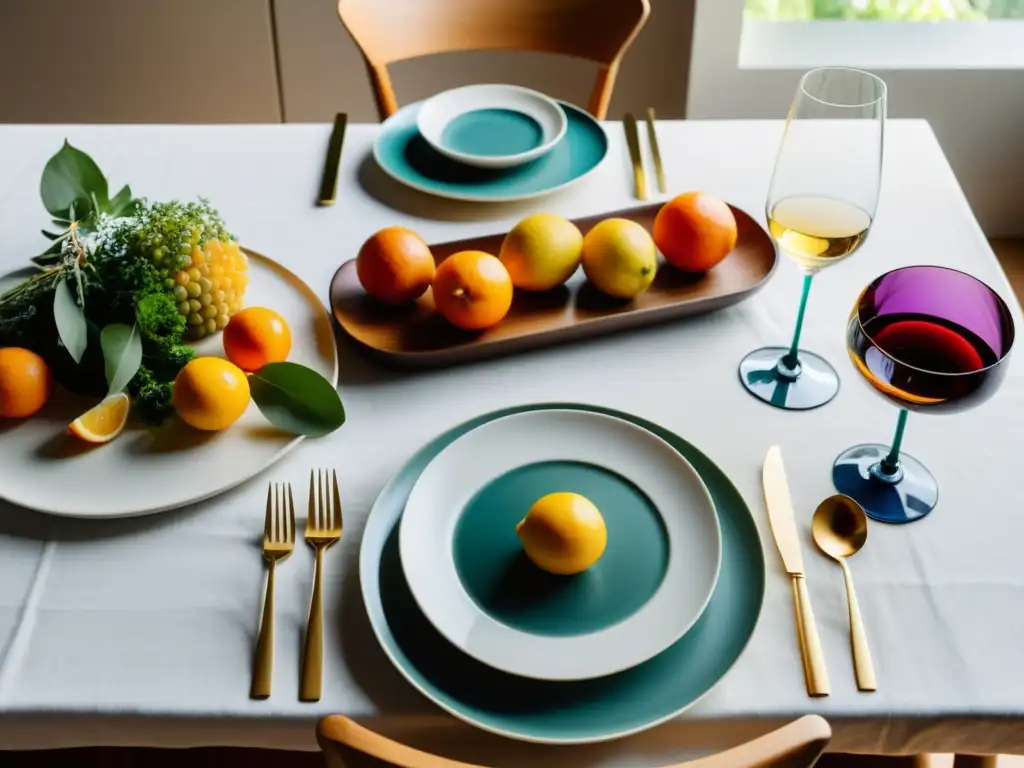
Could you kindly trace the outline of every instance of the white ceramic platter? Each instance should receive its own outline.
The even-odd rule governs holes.
[[[721,559],[721,534],[713,502],[701,478],[687,460],[654,434],[614,417],[574,410],[550,410],[507,416],[481,426],[453,442],[429,464],[413,488],[400,524],[399,545],[406,578],[419,607],[441,634],[469,656],[505,672],[524,677],[549,680],[581,680],[612,674],[647,661],[676,642],[699,618],[715,588]],[[504,497],[515,497],[512,514],[526,513],[536,491],[524,471],[554,471],[553,485],[570,481],[574,466],[602,472],[640,491],[649,501],[668,547],[663,576],[647,599],[632,614],[585,633],[557,634],[528,631],[498,619],[466,591],[465,558],[456,555],[454,539],[468,535],[456,529],[471,504],[479,504],[495,481],[510,482]],[[601,575],[595,570],[595,591],[582,600],[604,599],[611,581],[655,556],[654,547],[626,551],[624,560]],[[501,500],[491,497],[494,503],[483,503],[483,526],[499,521]],[[608,557],[617,535],[627,539],[625,526],[617,534],[609,523]],[[515,521],[502,519],[500,537],[514,527]],[[627,518],[624,526],[635,525],[639,514]],[[499,557],[500,544],[494,538],[493,557]]]
[[[49,514],[86,518],[111,518],[144,515],[181,507],[217,495],[261,473],[299,443],[301,438],[272,428],[252,402],[240,421],[221,433],[199,433],[173,417],[156,429],[130,423],[124,433],[106,445],[90,446],[65,433],[67,424],[96,401],[71,395],[58,387],[44,410],[30,419],[0,423],[0,499]],[[293,273],[268,258],[249,251],[250,279],[244,306],[268,306],[283,316],[293,332],[289,360],[312,368],[336,385],[337,379],[337,355],[330,318],[317,295]],[[198,343],[197,354],[224,356],[220,333]]]

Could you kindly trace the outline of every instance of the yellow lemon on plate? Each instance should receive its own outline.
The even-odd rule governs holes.
[[[582,495],[568,492],[555,492],[542,497],[533,504],[525,517],[515,528],[529,559],[540,568],[553,574],[572,575],[585,571],[596,563],[604,552],[607,541],[607,532],[604,519],[595,505]]]
[[[523,219],[505,236],[499,256],[509,273],[515,287],[527,291],[546,291],[561,285],[573,275],[579,266],[582,252],[583,237],[576,225],[564,218],[550,213],[538,213]]]
[[[653,281],[657,270],[657,251],[651,235],[639,223],[619,218],[610,218],[601,222],[589,231],[583,242],[582,264],[588,279],[602,292],[611,296],[626,299],[635,297],[647,290]]]
[[[212,357],[201,357],[192,360],[180,371],[175,380],[173,390],[173,404],[179,417],[194,428],[206,431],[220,431],[231,425],[244,413],[250,402],[250,388],[245,373],[234,364],[224,359]]]

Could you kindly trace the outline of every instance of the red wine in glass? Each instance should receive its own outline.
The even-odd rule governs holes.
[[[923,266],[897,269],[876,279],[860,296],[847,326],[848,351],[857,370],[876,391],[901,408],[895,436],[891,445],[861,444],[841,453],[833,466],[833,481],[839,491],[856,499],[873,519],[897,523],[920,519],[934,508],[938,498],[938,484],[923,463],[899,451],[909,410],[952,413],[980,405],[995,393],[1003,380],[1015,332],[1010,310],[996,292],[969,274],[941,267]]]
[[[994,392],[1005,370],[995,352],[982,338],[965,326],[949,319],[914,313],[902,313],[874,317],[861,327],[853,319],[851,353],[860,372],[875,389],[902,408],[951,412],[970,407]]]

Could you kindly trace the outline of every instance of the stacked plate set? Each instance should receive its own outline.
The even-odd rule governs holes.
[[[608,152],[608,140],[602,125],[582,109],[528,89],[510,85],[492,84],[459,87],[401,109],[383,123],[373,151],[380,169],[403,185],[444,198],[478,202],[507,202],[545,195],[579,180],[599,165]]]
[[[361,584],[371,624],[386,654],[413,686],[444,709],[478,727],[521,740],[552,743],[596,742],[647,729],[682,712],[708,693],[738,660],[756,625],[764,593],[765,567],[759,536],[748,506],[723,472],[695,446],[656,424],[616,411],[584,405],[544,404],[495,411],[453,428],[423,447],[383,490],[369,516],[361,548]],[[556,575],[540,569],[527,555],[515,528],[538,499],[557,491],[581,495],[601,510],[608,540],[598,562],[576,575]]]

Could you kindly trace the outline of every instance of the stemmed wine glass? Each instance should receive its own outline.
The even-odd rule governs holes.
[[[1010,309],[996,292],[968,273],[936,266],[909,266],[878,276],[860,295],[847,326],[847,349],[857,370],[877,392],[901,408],[892,445],[866,444],[853,447],[839,455],[832,470],[835,488],[859,502],[872,519],[894,523],[910,522],[929,514],[938,500],[938,486],[933,476],[920,461],[900,451],[908,410],[949,414],[980,405],[995,393],[1004,377],[1015,331]]]
[[[828,403],[838,391],[839,379],[833,367],[821,356],[798,348],[812,279],[818,271],[849,256],[864,243],[876,212],[881,175],[886,104],[886,85],[879,77],[856,69],[831,67],[811,70],[802,77],[790,109],[772,177],[766,207],[769,229],[780,250],[799,264],[804,272],[803,287],[792,341],[789,347],[765,347],[750,353],[741,362],[739,372],[742,383],[753,396],[785,410],[806,410]]]

